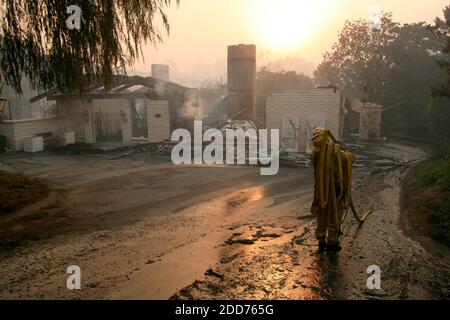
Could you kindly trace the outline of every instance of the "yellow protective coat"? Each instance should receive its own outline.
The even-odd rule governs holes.
[[[344,213],[352,206],[351,192],[352,188],[352,164],[355,159],[352,153],[342,149],[340,144],[333,136],[330,131],[320,128],[314,130],[312,141],[314,148],[311,158],[315,171],[315,182],[314,199],[311,210],[312,213],[317,215],[317,225],[316,236],[318,240],[325,240],[327,237],[328,243],[339,243],[339,237],[342,233],[341,226],[344,217]]]

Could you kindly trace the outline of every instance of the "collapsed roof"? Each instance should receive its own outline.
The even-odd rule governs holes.
[[[115,77],[113,87],[107,90],[106,91],[104,86],[91,86],[86,92],[82,92],[81,96],[90,99],[104,99],[137,98],[159,99],[163,99],[167,94],[176,92],[181,93],[192,89],[172,82],[163,81],[152,77],[128,76],[120,75]],[[63,98],[79,98],[81,93],[70,92],[68,93],[62,93],[57,90],[51,90],[29,99],[32,103],[45,98],[48,100],[57,100]]]

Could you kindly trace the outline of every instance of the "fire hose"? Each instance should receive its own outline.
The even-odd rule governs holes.
[[[341,227],[350,209],[356,220],[362,225],[370,213],[370,211],[365,212],[361,217],[355,207],[352,197],[352,168],[355,158],[353,154],[338,141],[335,138],[330,131],[322,128],[316,128],[313,133],[312,141],[314,148],[311,159],[315,169],[315,185],[314,200],[312,208],[312,213],[317,213],[324,210],[327,214],[328,220],[327,224],[333,226],[334,231],[338,234],[342,234]]]

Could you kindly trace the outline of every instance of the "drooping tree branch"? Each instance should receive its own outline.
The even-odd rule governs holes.
[[[81,92],[93,83],[103,83],[106,88],[111,86],[114,74],[126,72],[126,68],[142,56],[142,45],[148,43],[155,45],[163,41],[163,36],[158,27],[158,19],[168,35],[170,28],[168,18],[164,10],[174,2],[178,4],[180,0],[8,0],[4,0],[0,6],[2,20],[0,22],[0,70],[3,81],[21,93],[21,78],[26,75],[34,89],[45,90],[55,88],[63,92],[77,90]],[[69,16],[66,9],[71,5],[77,5],[82,11],[81,29],[69,29],[65,23]]]

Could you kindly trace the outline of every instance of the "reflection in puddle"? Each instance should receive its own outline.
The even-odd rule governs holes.
[[[226,203],[229,208],[235,208],[244,204],[248,202],[255,202],[260,200],[264,198],[265,194],[265,188],[264,186],[260,186],[258,187],[245,189],[237,193],[235,193],[230,197],[226,200]]]
[[[252,202],[258,201],[264,198],[265,193],[265,189],[263,186],[259,186],[261,187],[253,188],[250,190],[251,194],[249,198],[249,201]]]

